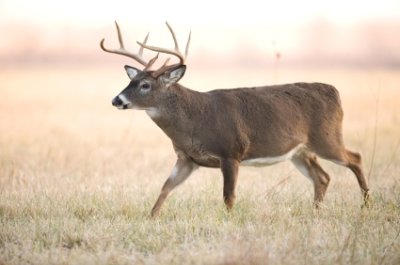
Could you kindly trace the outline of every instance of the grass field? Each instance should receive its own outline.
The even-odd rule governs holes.
[[[320,81],[335,85],[341,93],[345,113],[344,134],[347,146],[362,153],[364,160],[364,168],[370,182],[372,206],[368,209],[360,209],[362,200],[356,179],[349,170],[325,161],[321,164],[332,177],[323,208],[319,212],[312,208],[313,189],[310,181],[299,174],[289,162],[265,168],[241,168],[237,188],[237,202],[231,214],[226,212],[222,198],[222,177],[219,170],[199,169],[168,198],[158,219],[149,219],[149,212],[176,159],[169,140],[143,112],[119,111],[111,107],[111,99],[129,82],[121,67],[104,68],[89,66],[77,68],[70,67],[36,68],[1,68],[0,73],[0,264],[288,264],[400,264],[400,71],[376,69],[372,70],[280,70],[279,83],[299,81]],[[269,84],[273,78],[269,71],[233,71],[221,73],[189,71],[181,83],[198,90],[246,85]]]

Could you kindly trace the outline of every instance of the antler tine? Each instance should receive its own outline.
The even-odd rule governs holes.
[[[167,58],[161,68],[162,68],[166,67],[171,58]]]
[[[172,49],[163,48],[154,46],[147,45],[144,43],[137,42],[140,46],[146,49],[147,49],[161,53],[163,53],[173,55],[179,58],[180,62],[180,64],[184,64],[185,62],[185,57],[187,57],[188,49],[190,41],[190,33],[189,36],[188,42],[187,44],[185,53],[186,55],[184,56],[180,50],[179,47],[176,37],[176,36],[171,26],[166,22],[166,24],[173,38],[174,43],[175,47],[172,51]]]
[[[118,25],[117,21],[114,21],[116,26],[118,37],[119,42],[120,46],[121,49],[125,49],[124,46],[122,36],[119,25]]]
[[[143,44],[146,44],[149,36],[150,32],[148,32],[143,42]],[[144,48],[142,45],[139,50],[139,55],[142,56]]]
[[[176,51],[170,49],[166,49],[158,47],[146,45],[142,43],[138,42],[137,42],[138,44],[146,49],[147,49],[161,53],[163,53],[173,55],[178,57],[182,65],[183,64],[184,64],[185,59],[183,55],[180,53]]]
[[[185,52],[185,58],[189,57],[188,56],[189,46],[191,39],[191,32],[190,30],[188,40],[186,45]]]
[[[151,68],[151,67],[155,62],[158,58],[159,57],[159,53],[157,53],[157,55],[150,60],[146,66],[143,71],[146,71]]]
[[[109,49],[104,46],[105,39],[103,38],[100,43],[100,46],[103,51],[107,52],[121,55],[126,56],[133,59],[139,63],[144,66],[147,66],[148,63],[142,58],[143,49],[142,48],[140,49],[138,54],[131,53],[126,50],[124,46],[121,32],[118,23],[115,21],[120,47],[119,49],[112,49],[114,50]],[[148,33],[144,41],[145,42],[146,42],[149,34]]]
[[[165,22],[173,38],[174,44],[175,46],[175,50],[179,52],[180,51],[179,46],[177,41],[176,36],[171,26],[170,26],[168,22]]]

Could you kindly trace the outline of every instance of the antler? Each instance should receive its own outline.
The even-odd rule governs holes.
[[[159,53],[164,53],[176,56],[180,59],[180,63],[178,63],[183,65],[188,54],[188,51],[191,38],[191,33],[189,33],[188,41],[187,42],[185,51],[185,55],[183,55],[179,48],[175,33],[170,25],[166,22],[167,27],[172,35],[174,41],[175,47],[173,50],[159,47],[151,46],[146,44],[149,36],[149,32],[146,36],[143,42],[137,42],[140,46],[139,52],[136,54],[130,52],[125,49],[123,41],[122,36],[118,23],[115,21],[120,47],[119,49],[107,49],[104,45],[105,39],[103,38],[100,43],[100,45],[103,51],[107,52],[121,55],[126,56],[133,59],[145,67],[143,71],[149,70],[158,58]],[[143,50],[146,49],[158,52],[157,55],[147,62],[143,59]],[[155,73],[159,74],[161,72],[166,68],[170,58],[168,58],[165,62],[162,67],[158,69]]]
[[[183,55],[179,48],[178,42],[177,41],[176,36],[171,26],[170,26],[167,21],[166,24],[173,38],[174,43],[175,47],[172,51],[172,49],[163,48],[154,46],[146,45],[146,42],[141,43],[137,42],[141,47],[147,49],[161,53],[165,53],[168,54],[173,55],[179,58],[180,62],[180,64],[184,64],[188,54],[188,51],[191,38],[191,31],[189,34],[188,40],[186,45],[185,54],[186,55]],[[166,62],[162,68],[168,63]]]
[[[124,46],[121,32],[118,23],[115,21],[120,47],[119,49],[115,49],[113,50],[105,48],[104,44],[105,40],[104,38],[101,40],[100,45],[103,51],[107,52],[121,55],[126,56],[133,59],[142,65],[146,67],[146,69],[150,68],[151,66],[155,61],[158,56],[158,55],[148,62],[146,62],[143,58],[143,51],[144,47],[140,47],[139,52],[136,54],[127,51]],[[144,46],[145,45],[148,39],[149,35],[149,33],[148,33],[145,38],[143,42]]]

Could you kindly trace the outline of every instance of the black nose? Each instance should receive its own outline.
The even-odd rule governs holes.
[[[121,99],[120,100],[119,96],[115,97],[112,101],[112,105],[117,107],[122,105],[123,103]]]

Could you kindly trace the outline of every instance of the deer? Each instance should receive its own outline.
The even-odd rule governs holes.
[[[195,91],[178,83],[186,72],[186,61],[191,36],[190,32],[184,55],[180,50],[174,30],[166,23],[175,45],[174,49],[164,48],[147,44],[149,33],[143,42],[136,41],[140,47],[138,53],[132,53],[125,49],[119,24],[115,22],[120,48],[116,49],[109,49],[104,46],[105,38],[100,41],[101,49],[106,52],[129,57],[144,67],[142,70],[128,65],[124,67],[130,80],[129,85],[112,100],[112,105],[119,109],[144,110],[155,123],[171,140],[177,159],[172,171],[162,187],[161,191],[151,211],[151,217],[159,215],[160,209],[171,191],[186,180],[198,167],[220,168],[223,178],[223,199],[228,212],[232,209],[236,196],[235,190],[238,178],[239,166],[266,166],[290,160],[297,169],[314,184],[314,207],[320,209],[331,178],[319,164],[318,157],[350,169],[356,177],[362,194],[364,206],[368,206],[369,188],[363,171],[361,154],[346,149],[343,139],[342,130],[343,113],[339,92],[334,86],[322,83],[307,83],[303,82],[275,85],[211,90],[207,92]],[[151,69],[160,53],[176,57],[179,63],[169,64],[169,57],[162,66],[156,69]],[[151,59],[146,61],[143,56],[143,49],[158,53]]]

